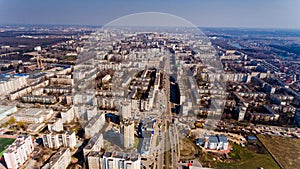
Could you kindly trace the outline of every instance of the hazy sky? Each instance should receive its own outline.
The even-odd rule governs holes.
[[[207,27],[246,27],[269,28],[296,28],[300,29],[300,0],[0,0],[0,24],[69,24],[92,25],[103,25],[113,20],[123,16],[139,12],[160,12],[173,14],[186,19],[198,26]]]

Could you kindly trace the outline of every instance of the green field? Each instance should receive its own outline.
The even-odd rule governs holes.
[[[281,164],[283,168],[289,168],[294,169],[299,168],[300,164],[300,139],[296,138],[292,138],[276,136],[259,135],[258,137],[263,144],[264,144],[266,148],[270,150],[270,151],[275,157],[277,161]]]
[[[264,150],[259,150],[262,152],[258,152],[249,146],[244,147],[244,148],[240,146],[235,144],[231,144],[233,149],[234,150],[229,153],[230,158],[231,156],[232,161],[228,162],[218,162],[217,164],[217,168],[224,169],[256,169],[260,167],[262,167],[266,169],[280,169],[280,168],[268,152]]]
[[[7,138],[0,138],[0,156],[1,158],[3,154],[8,146],[13,143],[15,139]]]

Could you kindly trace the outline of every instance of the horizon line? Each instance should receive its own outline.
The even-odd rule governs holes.
[[[106,25],[107,24],[102,25],[92,24],[58,24],[46,23],[42,24],[38,23],[31,24],[33,23],[26,24],[28,23],[0,23],[0,27],[5,26],[64,26],[87,27],[98,27],[100,28]],[[296,28],[280,27],[254,27],[248,26],[250,27],[240,26],[200,26],[196,25],[197,28],[206,28],[211,29],[215,28],[224,29],[263,29],[280,30],[299,30],[300,32],[300,28]],[[149,26],[144,26],[147,27],[151,27]],[[166,26],[161,26],[164,27],[168,27]],[[169,26],[172,27],[176,27],[174,26]]]

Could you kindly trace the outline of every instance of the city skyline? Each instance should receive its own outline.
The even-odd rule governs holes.
[[[211,1],[204,0],[198,1],[192,0],[187,3],[178,0],[172,1],[167,0],[162,2],[156,0],[149,2],[143,2],[132,0],[124,2],[119,0],[113,1],[99,1],[91,0],[83,2],[81,1],[71,1],[67,0],[62,2],[58,1],[45,1],[41,3],[35,0],[23,1],[18,0],[8,1],[0,0],[0,24],[16,24],[59,25],[97,25],[101,26],[121,17],[135,13],[152,12],[167,13],[181,17],[200,27],[232,27],[255,28],[279,28],[300,29],[300,23],[296,22],[299,18],[300,14],[298,10],[300,6],[300,1],[282,1],[278,0],[272,1],[268,0],[264,1],[255,0],[250,2],[241,2],[236,0],[224,1],[217,0]]]
[[[0,169],[25,168],[58,169],[78,168],[101,169],[176,169],[189,168],[208,169],[246,168],[267,169],[299,168],[300,144],[300,28],[299,18],[300,0],[253,0],[249,1],[233,0],[154,0],[150,1],[128,0],[8,0],[0,0]]]

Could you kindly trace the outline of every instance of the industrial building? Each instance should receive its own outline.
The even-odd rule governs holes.
[[[1,120],[10,115],[16,112],[17,111],[17,107],[15,106],[10,106],[0,105],[0,120]]]
[[[51,118],[53,114],[54,114],[52,109],[48,109],[30,108],[26,108],[28,109],[23,109],[19,111],[14,114],[14,117],[16,121],[20,121],[30,123],[41,123]]]

